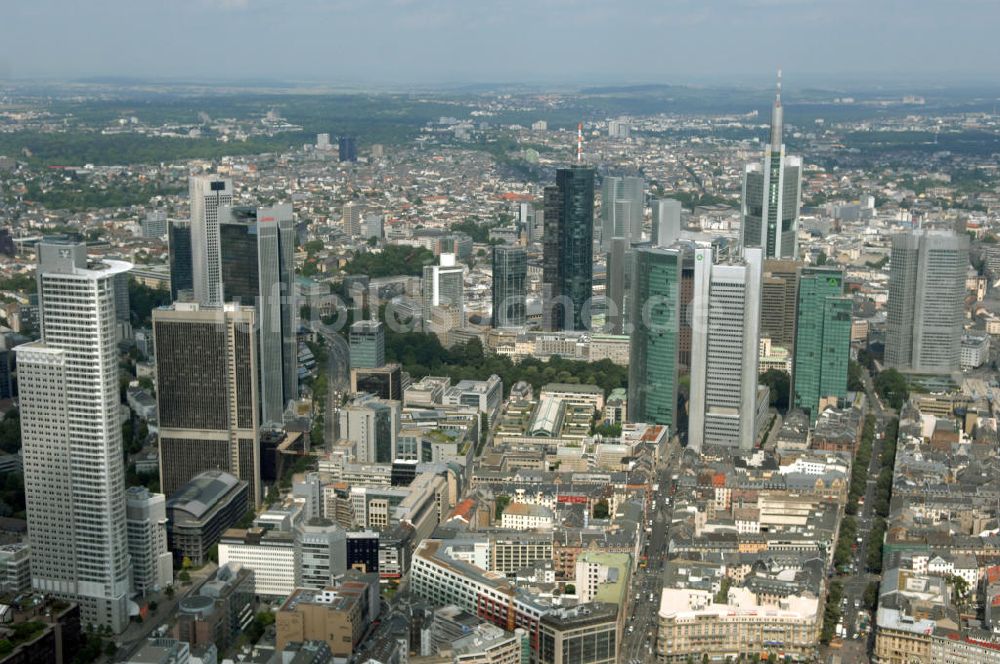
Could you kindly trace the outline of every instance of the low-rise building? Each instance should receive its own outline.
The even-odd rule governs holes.
[[[5,607],[3,624],[0,624],[0,639],[9,643],[10,649],[0,658],[2,662],[14,664],[69,664],[75,660],[82,644],[82,635],[79,605],[51,599],[30,602],[30,610],[16,611],[10,606]]]
[[[276,616],[276,643],[279,650],[289,643],[311,640],[324,640],[335,657],[349,657],[361,640],[369,626],[379,615],[380,605],[378,576],[373,574],[362,574],[351,571],[340,584],[321,590],[296,589],[281,606]]]
[[[135,591],[144,595],[167,587],[173,581],[173,563],[171,554],[168,548],[166,502],[165,495],[150,493],[145,487],[135,486],[126,490],[126,525],[129,551],[132,562],[132,584]]]
[[[295,537],[293,533],[272,530],[266,531],[259,528],[252,528],[247,530],[233,529],[226,531],[219,542],[219,565],[236,563],[254,572],[254,585],[256,594],[269,597],[286,597],[294,591],[296,574],[295,553]]]
[[[537,660],[540,664],[615,664],[618,660],[621,645],[620,608],[611,604],[591,603],[549,611],[540,621]]]
[[[580,602],[590,602],[595,601],[616,605],[624,611],[631,567],[631,557],[627,554],[609,553],[588,551],[576,557],[575,569],[575,586],[577,596]]]
[[[523,629],[517,629],[512,633],[491,624],[482,624],[475,627],[472,632],[454,640],[442,654],[450,654],[452,664],[523,664],[525,651],[528,647],[528,638]]]
[[[460,405],[476,407],[480,413],[484,414],[492,420],[498,412],[503,399],[503,385],[499,376],[493,374],[486,381],[462,380],[455,385],[445,390],[443,400],[443,405]]]
[[[0,592],[18,594],[29,591],[31,587],[30,547],[27,542],[0,545]]]
[[[501,521],[501,527],[514,530],[552,530],[555,515],[550,508],[540,505],[515,502],[508,505],[503,511]]]
[[[799,570],[782,570],[773,574],[761,566],[744,578],[741,585],[730,585],[723,602],[713,588],[681,580],[663,589],[660,601],[656,647],[657,661],[661,663],[682,663],[694,658],[708,657],[710,661],[736,660],[753,654],[772,653],[802,662],[815,657],[822,620],[824,565],[819,559]]]
[[[598,412],[602,411],[604,407],[604,393],[603,389],[595,385],[556,383],[550,383],[542,386],[539,397],[543,399],[547,397],[561,400],[567,403],[585,405]]]
[[[206,563],[209,550],[219,542],[224,532],[235,524],[246,514],[250,507],[249,484],[226,472],[216,470],[201,472],[170,497],[166,504],[169,549],[175,557],[175,563],[179,564],[188,557],[195,566]]]
[[[188,643],[194,648],[216,647],[225,652],[253,621],[255,597],[253,571],[239,565],[231,563],[221,565],[212,576],[193,593],[182,598],[177,605],[177,618],[171,628],[171,637]]]
[[[627,366],[629,362],[630,340],[629,335],[616,335],[594,334],[590,338],[589,351],[589,361],[596,362],[607,359],[618,365]]]
[[[986,333],[966,333],[962,335],[960,358],[960,365],[963,370],[967,370],[977,368],[984,364],[989,360],[990,348],[990,335]]]

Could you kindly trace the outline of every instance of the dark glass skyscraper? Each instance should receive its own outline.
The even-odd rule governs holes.
[[[547,330],[584,330],[590,328],[590,303],[593,287],[594,171],[591,167],[574,166],[557,170],[556,186],[544,188],[543,290],[545,325]]]
[[[524,326],[526,321],[527,254],[523,247],[507,246],[495,246],[493,252],[492,269],[493,273],[492,286],[492,327],[497,328]]]
[[[339,151],[339,161],[344,162],[357,162],[357,151],[355,137],[345,137],[339,137],[338,143]]]
[[[171,292],[171,301],[178,301],[182,292],[186,292],[193,298],[193,274],[191,232],[191,226],[189,221],[172,220],[168,221],[168,239]]]
[[[295,324],[296,302],[294,263],[295,232],[291,204],[282,204],[272,207],[223,207],[219,211],[223,290],[225,302],[238,301],[245,306],[256,306],[259,324],[261,419],[263,424],[282,424],[285,405],[298,396],[297,347]]]
[[[291,205],[282,204],[273,207],[223,206],[217,211],[223,298],[227,302],[239,301],[243,306],[256,308],[258,313],[261,382],[262,423],[281,423],[285,404],[298,396],[297,340],[295,332],[296,298],[294,264],[295,230]],[[190,223],[171,220],[168,229],[172,299],[177,302],[185,292],[193,293],[192,236]]]

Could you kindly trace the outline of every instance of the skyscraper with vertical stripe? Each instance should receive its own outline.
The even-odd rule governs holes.
[[[288,403],[298,397],[298,371],[296,325],[297,307],[294,264],[295,231],[292,205],[286,203],[269,207],[225,206],[219,208],[223,289],[225,302],[240,302],[244,307],[255,306],[258,332],[260,375],[261,421],[263,425],[282,426],[284,410]]]
[[[892,238],[885,352],[886,365],[901,371],[928,374],[948,374],[960,370],[961,342],[964,312],[965,274],[969,264],[969,237],[946,231],[923,230],[899,234]]]
[[[192,176],[189,180],[189,188],[191,227],[191,252],[194,299],[201,305],[211,307],[221,307],[223,302],[222,251],[219,210],[220,206],[232,205],[233,197],[232,180],[204,174],[203,176]]]
[[[800,157],[786,156],[783,140],[783,109],[781,99],[780,70],[776,96],[772,110],[770,139],[760,163],[747,165],[744,174],[742,201],[742,244],[744,248],[755,247],[761,248],[765,259],[776,258],[798,258],[797,238],[801,188],[802,161]]]
[[[689,447],[700,451],[704,445],[730,446],[745,450],[752,449],[756,436],[756,411],[758,392],[761,256],[760,248],[749,248],[744,251],[743,261],[714,265],[711,249],[700,248],[695,250],[695,265],[692,324],[691,387],[689,430]]]
[[[17,347],[26,507],[31,557],[32,588],[38,592],[77,602],[80,606],[82,623],[109,627],[116,633],[127,628],[130,568],[126,529],[126,508],[119,391],[118,349],[116,344],[114,283],[117,275],[126,273],[132,265],[117,261],[88,261],[85,245],[42,242],[38,247],[38,288],[42,340]]]
[[[840,399],[846,396],[850,355],[850,344],[852,300],[843,296],[843,273],[839,268],[803,267],[800,272],[796,318],[792,389],[793,405],[808,412],[812,422],[818,417],[821,400],[828,398]]]
[[[230,303],[221,308],[206,308],[194,303],[175,303],[173,307],[154,309],[152,321],[156,351],[156,391],[159,423],[159,458],[161,489],[169,497],[202,471],[223,470],[248,483],[255,505],[263,498],[260,476],[259,367],[255,332],[256,322],[253,308]]]
[[[520,327],[526,325],[527,261],[527,251],[522,247],[500,245],[493,248],[492,273],[492,328]]]
[[[544,188],[543,288],[543,325],[546,330],[584,330],[590,327],[590,307],[593,285],[594,170],[588,167],[576,165],[557,170],[556,185]]]
[[[643,177],[627,176],[622,177],[608,176],[602,180],[601,216],[602,226],[601,248],[605,252],[610,251],[613,238],[619,237],[624,238],[632,245],[641,240],[645,201],[644,197],[645,183]]]
[[[630,421],[660,424],[675,427],[677,422],[678,388],[682,315],[684,309],[682,281],[685,261],[694,258],[688,245],[679,244],[670,248],[639,247],[634,250],[634,277],[630,318],[633,326],[630,338],[628,414]]]

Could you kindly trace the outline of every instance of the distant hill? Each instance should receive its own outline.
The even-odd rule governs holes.
[[[639,94],[660,93],[678,89],[681,86],[677,86],[668,84],[641,84],[637,85],[617,86],[592,87],[580,89],[580,94],[592,94],[596,95],[607,94]]]

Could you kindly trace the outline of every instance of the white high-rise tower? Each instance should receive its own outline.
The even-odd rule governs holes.
[[[701,248],[695,251],[691,365],[691,392],[689,426],[689,447],[701,451],[703,444],[738,447],[747,450],[752,448],[756,437],[756,411],[758,392],[758,370],[762,253],[760,248],[745,249],[742,263],[713,264],[712,250]]]
[[[890,257],[890,271],[885,349],[886,366],[905,372],[944,375],[960,371],[961,343],[964,319],[965,278],[969,265],[969,237],[948,231],[918,230],[893,236]]]
[[[601,249],[606,252],[611,250],[613,237],[624,237],[630,245],[641,241],[644,210],[644,200],[645,182],[643,178],[630,176],[622,177],[609,176],[604,178],[602,185],[602,196],[601,207],[602,228]]]
[[[439,258],[440,265],[425,266],[423,272],[422,295],[422,310],[424,331],[442,332],[455,328],[465,327],[464,296],[464,267],[456,262],[456,254],[442,253]]]
[[[219,207],[232,205],[233,197],[232,180],[209,175],[189,177],[189,186],[191,229],[191,253],[194,299],[200,304],[207,307],[221,307],[223,302],[223,289]]]
[[[130,270],[131,264],[119,261],[89,262],[84,244],[41,243],[38,248],[38,286],[42,340],[17,347],[25,487],[33,590],[80,603],[83,624],[107,625],[117,633],[127,628],[130,563],[127,541],[115,315],[114,278]]]

